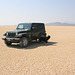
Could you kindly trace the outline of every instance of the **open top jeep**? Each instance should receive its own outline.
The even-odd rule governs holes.
[[[42,37],[46,38],[46,34],[45,27],[44,23],[20,23],[20,25],[19,23],[16,29],[16,30],[6,32],[6,33],[3,35],[7,37],[3,38],[2,38],[5,42],[6,45],[11,45],[13,43],[19,43],[21,47],[26,47],[28,44],[29,43],[33,40],[35,40],[39,39],[41,42],[40,38]]]

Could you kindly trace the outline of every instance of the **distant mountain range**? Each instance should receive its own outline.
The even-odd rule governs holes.
[[[49,26],[75,26],[75,24],[65,23],[58,22],[55,22],[51,23],[47,23],[44,25]],[[18,26],[16,25],[0,25],[1,26]]]
[[[16,25],[0,25],[1,26],[18,26]]]
[[[59,22],[55,22],[53,23],[46,23],[47,26],[75,26],[75,24],[63,23]]]

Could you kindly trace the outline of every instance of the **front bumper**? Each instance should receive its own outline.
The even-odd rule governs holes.
[[[1,39],[9,42],[15,43],[20,41],[20,38],[3,38]]]

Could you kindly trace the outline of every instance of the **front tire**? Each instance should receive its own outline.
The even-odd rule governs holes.
[[[20,47],[27,47],[28,45],[28,39],[26,37],[22,37],[24,38],[21,38],[20,42],[18,43],[20,43]]]
[[[9,46],[13,43],[5,41],[5,43],[8,47]]]

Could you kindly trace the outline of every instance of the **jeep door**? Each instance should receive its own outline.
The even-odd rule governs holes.
[[[32,39],[37,39],[38,35],[38,31],[37,24],[35,23],[33,23],[32,26],[31,30],[32,28]]]

